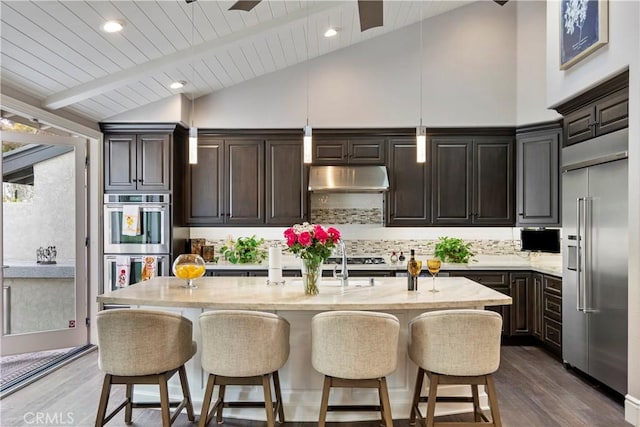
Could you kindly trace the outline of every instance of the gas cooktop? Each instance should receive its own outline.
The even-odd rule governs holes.
[[[354,265],[377,265],[386,264],[384,258],[380,257],[369,257],[363,256],[361,257],[347,257],[347,264]],[[340,264],[343,260],[339,257],[331,257],[327,259],[327,263],[332,264]]]

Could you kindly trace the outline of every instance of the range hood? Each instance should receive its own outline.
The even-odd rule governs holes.
[[[386,168],[385,166],[357,166],[310,166],[308,190],[314,192],[340,192],[363,193],[374,193],[387,191],[389,187],[389,183]]]

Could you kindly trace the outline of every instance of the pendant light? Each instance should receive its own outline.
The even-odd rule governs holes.
[[[309,6],[307,1],[306,3],[307,15],[305,32],[306,38],[305,44],[306,48],[306,109],[307,113],[306,120],[306,124],[303,128],[303,163],[308,164],[312,163],[312,129],[309,123],[309,47],[308,49],[309,41]]]
[[[189,130],[188,150],[189,164],[198,164],[198,129],[194,125],[194,115],[195,107],[194,109],[195,97],[195,66],[193,61],[194,43],[194,29],[195,25],[194,16],[195,1],[191,3],[191,18],[192,28],[191,41],[192,59],[191,63],[192,73],[192,85],[193,89],[192,98],[191,121],[191,126]]]
[[[420,84],[419,91],[420,119],[420,123],[416,130],[416,163],[426,163],[426,128],[423,124],[422,120],[423,114],[422,106],[423,102],[423,51],[423,33],[422,10],[422,2],[420,5],[420,52],[419,58],[420,64]]]

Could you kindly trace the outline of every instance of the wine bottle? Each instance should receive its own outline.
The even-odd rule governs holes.
[[[421,271],[421,263],[415,259],[415,252],[412,248],[410,251],[410,256],[409,260],[407,264],[408,276],[408,291],[417,291],[417,286],[418,276]]]

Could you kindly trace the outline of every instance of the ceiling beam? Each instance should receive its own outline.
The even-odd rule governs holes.
[[[187,65],[203,58],[212,56],[221,51],[226,50],[231,46],[271,31],[279,31],[281,26],[288,25],[307,19],[307,16],[322,12],[337,6],[343,2],[327,2],[321,1],[319,5],[308,9],[303,8],[294,12],[227,35],[159,58],[76,86],[71,88],[51,95],[43,101],[42,106],[48,109],[58,109],[119,88],[138,81],[146,77],[183,65]]]

